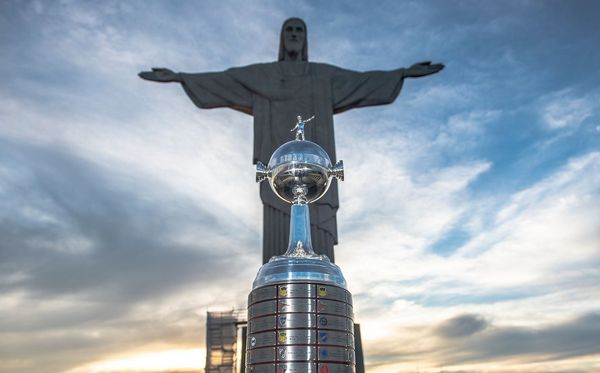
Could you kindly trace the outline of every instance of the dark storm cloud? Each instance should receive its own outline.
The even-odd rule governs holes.
[[[594,355],[600,353],[600,313],[593,313],[584,315],[566,323],[537,328],[515,327],[497,327],[489,326],[484,330],[459,340],[454,340],[454,344],[440,350],[441,359],[445,365],[462,363],[491,361],[506,358],[523,357],[528,356],[540,361],[558,360],[582,356]],[[445,322],[436,329],[436,334],[447,337],[448,331],[458,334],[461,330],[466,333],[477,328],[481,328],[481,317],[472,315],[458,317]]]
[[[211,238],[225,236],[236,223],[234,217],[225,225],[220,217],[171,192],[169,198],[159,191],[165,186],[153,184],[141,185],[133,176],[113,173],[100,165],[79,158],[63,150],[47,147],[18,144],[2,141],[0,145],[0,164],[3,175],[0,185],[0,220],[0,290],[5,293],[19,291],[43,299],[64,295],[74,295],[85,299],[109,303],[111,307],[101,306],[94,310],[72,310],[48,319],[48,315],[38,315],[25,325],[10,323],[14,315],[0,325],[4,329],[33,329],[44,326],[51,327],[88,322],[99,314],[108,319],[138,301],[156,297],[183,287],[190,282],[217,281],[235,273],[241,263],[227,261],[227,248],[218,251],[211,247]],[[183,225],[194,225],[206,239],[191,247],[173,242],[171,234]],[[249,233],[239,228],[241,240],[250,237]]]
[[[488,322],[483,318],[477,315],[462,315],[446,321],[439,326],[436,331],[440,336],[447,338],[458,338],[472,335],[483,330],[488,326]]]
[[[398,330],[393,338],[368,350],[370,368],[401,361],[407,363],[429,360],[437,367],[447,367],[455,365],[496,363],[509,360],[516,361],[540,362],[559,361],[565,359],[596,355],[600,353],[600,313],[590,313],[563,323],[534,328],[530,327],[510,327],[496,326],[481,315],[471,314],[460,315],[445,321],[434,327],[414,327]],[[583,373],[587,370],[552,370],[551,373]],[[401,335],[410,335],[412,340],[397,339]]]

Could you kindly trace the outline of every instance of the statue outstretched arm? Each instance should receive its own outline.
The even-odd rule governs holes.
[[[200,108],[204,109],[221,107],[225,107],[240,111],[249,114],[253,113],[252,91],[237,79],[235,75],[230,73],[233,69],[222,72],[188,73],[177,73],[167,68],[153,68],[149,71],[142,71],[137,75],[141,78],[150,81],[166,83],[172,82],[181,83],[183,88],[195,105]]]
[[[401,90],[405,78],[416,78],[434,74],[440,71],[444,68],[444,64],[433,64],[429,61],[414,64],[410,67],[387,71],[373,71],[359,72],[335,68],[332,79],[332,88],[334,107],[334,113],[339,113],[355,108],[388,104],[392,103],[397,97]]]
[[[431,61],[425,61],[423,62],[416,63],[407,68],[402,68],[404,77],[413,78],[421,77],[429,75],[434,74],[442,70],[445,66],[440,63],[436,64],[432,64]]]
[[[171,70],[167,68],[152,68],[151,71],[143,71],[138,74],[139,77],[146,80],[158,82],[181,82],[183,81],[179,73],[176,73]]]

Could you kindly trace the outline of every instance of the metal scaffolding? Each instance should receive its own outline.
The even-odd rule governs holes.
[[[234,373],[239,372],[239,368],[244,364],[243,357],[244,353],[238,343],[242,336],[238,336],[239,325],[245,325],[246,310],[233,310],[225,312],[207,312],[206,347],[207,351],[206,358],[205,373]]]

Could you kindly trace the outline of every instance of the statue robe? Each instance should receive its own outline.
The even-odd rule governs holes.
[[[270,63],[264,63],[229,69],[223,72],[189,74],[181,73],[183,88],[195,105],[201,108],[227,107],[254,116],[254,148],[253,163],[260,161],[267,164],[273,152],[282,144],[295,138],[291,131],[299,114],[304,118],[316,117],[305,126],[305,138],[318,144],[331,156],[332,164],[336,162],[333,115],[350,109],[392,103],[400,92],[403,82],[403,70],[359,72],[342,69],[331,65],[319,63],[281,61]],[[264,207],[263,252],[263,264],[274,255],[282,255],[288,247],[290,206],[276,196],[270,189],[267,183],[260,183],[260,194]],[[336,212],[339,206],[337,184],[335,180],[326,195],[310,206],[311,232],[313,247],[317,253],[326,255],[334,261],[333,245],[337,244]]]

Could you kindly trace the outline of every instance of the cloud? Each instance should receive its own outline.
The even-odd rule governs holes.
[[[560,170],[529,188],[514,195],[504,207],[499,209],[494,222],[494,228],[476,237],[463,247],[461,254],[468,258],[477,252],[481,252],[479,267],[488,275],[482,280],[489,283],[508,281],[514,285],[540,281],[551,281],[554,277],[548,276],[563,267],[567,271],[570,265],[577,263],[593,263],[597,261],[596,245],[600,240],[596,207],[600,202],[600,197],[597,192],[600,181],[596,176],[600,160],[598,153],[591,153],[572,159]],[[535,261],[527,264],[520,262],[519,258],[524,256],[535,257]],[[578,255],[572,256],[574,250]]]
[[[135,185],[135,175],[107,174],[92,163],[77,159],[71,154],[46,148],[27,147],[3,142],[3,155],[5,166],[20,164],[19,168],[8,169],[7,173],[12,183],[4,185],[5,201],[6,212],[12,211],[18,214],[4,216],[3,235],[6,239],[3,244],[4,252],[10,251],[14,266],[16,258],[29,259],[28,255],[38,255],[35,262],[30,263],[34,272],[29,282],[46,291],[75,291],[80,287],[103,285],[103,281],[116,284],[120,280],[117,276],[136,278],[145,283],[158,268],[182,266],[176,273],[184,276],[186,266],[201,258],[209,260],[212,254],[207,243],[229,227],[219,225],[214,215],[198,206],[190,205],[187,212],[178,207],[183,201],[170,200],[165,191],[159,189],[140,191]],[[151,238],[146,232],[162,231],[167,235],[172,231],[180,229],[180,224],[188,220],[202,226],[212,222],[213,230],[201,233],[209,240],[197,243],[197,249],[185,247],[168,247],[174,244],[158,235]],[[210,264],[204,267],[207,278],[217,273],[210,270],[215,267]],[[52,266],[34,265],[51,259]],[[69,276],[80,273],[77,281],[70,281]],[[159,291],[161,285],[158,281],[152,292]],[[130,190],[124,188],[125,183],[130,183]],[[130,270],[122,271],[121,265]],[[103,269],[115,273],[103,273]],[[92,271],[92,265],[99,269]]]
[[[445,338],[451,339],[467,337],[483,330],[488,327],[488,322],[480,316],[476,315],[461,315],[448,320],[436,328],[436,333]]]
[[[573,320],[536,329],[524,327],[498,327],[490,329],[483,333],[478,333],[471,337],[462,344],[453,344],[448,351],[448,356],[442,363],[443,365],[460,364],[467,362],[482,361],[492,361],[499,358],[533,356],[539,361],[561,360],[581,356],[600,354],[600,314],[594,313],[581,316]]]
[[[78,157],[75,153],[49,146],[18,144],[3,140],[0,147],[0,214],[1,224],[0,261],[0,304],[5,313],[0,323],[2,359],[25,361],[23,370],[46,368],[60,371],[65,364],[89,361],[120,348],[131,348],[167,340],[189,343],[202,340],[203,312],[207,307],[230,307],[245,298],[255,268],[258,261],[246,248],[253,246],[254,238],[243,238],[244,227],[235,227],[237,218],[231,215],[224,220],[208,206],[202,206],[152,181],[153,188],[145,188],[149,183],[144,176],[130,172],[125,174]],[[191,226],[196,229],[187,243],[170,239],[181,231],[191,232]],[[56,348],[71,352],[71,357],[52,364]],[[243,234],[225,239],[233,229]],[[31,353],[35,353],[36,359],[30,360]],[[231,286],[241,282],[247,286]],[[190,301],[190,291],[196,296]]]
[[[596,105],[597,99],[591,95],[575,96],[571,90],[565,89],[550,95],[543,100],[541,111],[541,116],[544,123],[552,130],[570,128],[575,128],[579,126],[587,119],[594,115],[597,109]]]
[[[562,365],[577,367],[580,360],[582,369],[574,371],[588,372],[586,361],[599,353],[600,317],[597,313],[589,313],[570,319],[537,327],[497,325],[486,320],[484,316],[475,314],[463,315],[443,321],[432,327],[424,325],[397,329],[393,336],[376,344],[371,344],[370,361],[367,368],[375,372],[395,370],[409,373],[415,366],[423,366],[427,372],[437,372],[451,366],[450,371],[523,372],[559,372]]]
[[[382,363],[381,371],[400,368],[384,365],[395,360],[398,365],[401,355],[423,361],[436,356],[434,342],[421,328],[426,323],[438,322],[437,335],[458,338],[471,332],[476,336],[486,334],[500,325],[529,328],[543,328],[550,324],[561,323],[575,312],[582,313],[597,309],[600,305],[590,294],[598,291],[597,267],[598,263],[597,244],[600,240],[596,206],[600,205],[599,180],[595,177],[599,159],[597,152],[571,159],[546,178],[502,201],[482,201],[472,196],[467,200],[458,199],[468,213],[454,217],[459,226],[468,227],[469,235],[460,249],[445,256],[429,251],[430,238],[445,231],[442,224],[422,232],[397,227],[383,222],[356,232],[352,242],[342,244],[337,252],[337,258],[348,278],[350,290],[354,292],[357,319],[362,325],[363,339],[368,346],[392,344],[412,346],[404,352],[396,350],[381,354],[367,350],[372,368]],[[462,183],[438,201],[444,203],[456,193],[460,194],[468,183]],[[410,336],[411,341],[391,341],[400,335]],[[401,199],[408,205],[419,201],[415,198]],[[469,227],[470,220],[484,221]],[[402,365],[405,370],[414,369],[414,365]],[[457,359],[446,364],[461,364]],[[422,224],[416,214],[412,219]],[[474,366],[466,371],[481,369]]]

